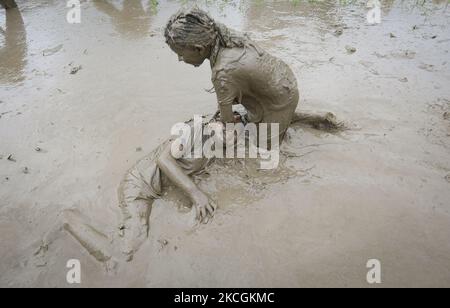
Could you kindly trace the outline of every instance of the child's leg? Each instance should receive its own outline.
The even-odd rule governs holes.
[[[133,201],[127,202],[126,209],[122,209],[124,218],[123,222],[120,226],[120,235],[123,239],[122,252],[126,257],[126,261],[131,261],[134,255],[146,240],[148,236],[149,228],[149,219],[152,207],[150,204],[142,200],[135,200]]]
[[[120,235],[123,239],[123,246],[122,251],[128,262],[132,260],[134,254],[147,239],[149,230],[149,220],[152,208],[153,201],[161,195],[162,191],[162,176],[161,172],[154,161],[155,157],[151,155],[140,161],[130,170],[126,174],[118,190],[119,204],[122,212],[123,220],[119,227],[120,231]]]
[[[65,210],[58,221],[44,237],[38,249],[34,255],[39,258],[45,258],[45,255],[50,245],[59,237],[62,230],[66,231],[98,261],[106,264],[112,260],[112,249],[109,238],[104,234],[90,225],[88,223],[89,219],[76,210]]]
[[[112,257],[112,248],[110,244],[110,239],[104,234],[87,223],[89,219],[76,210],[66,210],[64,214],[63,228],[77,240],[94,258],[100,262],[108,262]]]

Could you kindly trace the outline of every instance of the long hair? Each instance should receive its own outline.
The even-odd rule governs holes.
[[[166,43],[170,45],[185,48],[194,48],[196,44],[207,48],[211,47],[211,57],[210,59],[212,67],[214,65],[220,48],[227,48],[253,46],[254,45],[246,34],[240,34],[230,29],[224,25],[214,21],[206,12],[196,7],[186,10],[181,10],[172,16],[166,25],[165,32]]]

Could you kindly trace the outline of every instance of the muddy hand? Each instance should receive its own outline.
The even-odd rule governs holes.
[[[211,201],[209,199],[206,195],[202,194],[198,194],[195,198],[194,204],[196,212],[196,220],[200,223],[207,224],[209,221],[214,215],[216,208],[215,204]]]

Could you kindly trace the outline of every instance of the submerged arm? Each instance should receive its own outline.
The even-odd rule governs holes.
[[[210,203],[209,199],[197,186],[178,164],[175,158],[171,154],[171,149],[172,143],[169,143],[165,148],[158,159],[157,164],[163,173],[169,178],[172,183],[186,193],[195,206],[197,215],[197,219],[201,222],[208,223],[208,214],[212,217],[216,208]]]

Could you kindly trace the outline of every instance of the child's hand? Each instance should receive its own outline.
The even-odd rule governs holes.
[[[215,204],[211,201],[209,199],[206,195],[202,193],[198,193],[194,198],[193,206],[195,207],[196,213],[196,219],[199,223],[203,223],[205,224],[209,222],[209,221],[214,215],[216,208]]]

